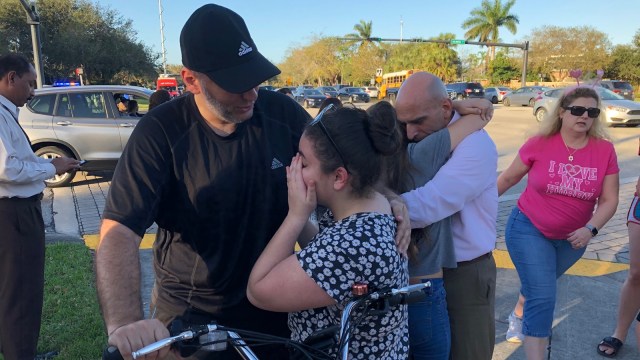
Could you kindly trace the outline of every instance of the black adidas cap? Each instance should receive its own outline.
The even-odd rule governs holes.
[[[243,93],[257,86],[266,80],[279,74],[280,70],[259,53],[255,44],[252,39],[244,21],[238,14],[224,7],[213,4],[207,4],[196,10],[189,18],[181,31],[180,40],[182,55],[182,62],[185,67],[205,74],[219,86],[231,93]]]

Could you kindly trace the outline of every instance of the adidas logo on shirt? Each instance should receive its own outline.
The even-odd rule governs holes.
[[[272,170],[283,167],[284,166],[278,159],[274,158],[273,158],[272,162],[271,167]]]
[[[242,56],[252,51],[253,50],[252,47],[251,47],[243,41],[242,41],[240,46],[238,55],[241,56]]]

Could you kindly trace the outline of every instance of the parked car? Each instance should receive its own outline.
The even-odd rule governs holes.
[[[469,97],[484,97],[484,89],[481,84],[473,82],[459,82],[455,83],[446,84],[447,93],[451,99],[465,99]]]
[[[324,99],[328,98],[317,89],[301,89],[303,90],[298,89],[298,93],[294,93],[294,99],[306,108],[315,107],[319,107]]]
[[[148,110],[148,100],[153,91],[145,88],[130,86],[104,85],[88,85],[90,86],[50,87],[35,90],[35,96],[20,109],[18,121],[30,139],[32,147],[36,155],[46,158],[51,158],[63,156],[87,161],[82,170],[113,170],[134,128],[140,118],[118,110],[117,103],[124,99],[137,101],[139,105],[138,115],[143,115]],[[66,185],[74,178],[74,171],[46,180],[47,187],[57,187]]]
[[[259,89],[267,90],[270,91],[274,91],[275,89],[275,87],[270,85],[262,85],[258,87],[260,88]]]
[[[606,88],[623,97],[628,100],[634,100],[635,96],[634,95],[634,90],[633,86],[629,83],[625,81],[613,80],[602,80],[600,83],[601,86]]]
[[[331,86],[320,86],[316,88],[316,89],[328,97],[337,97],[338,90]]]
[[[484,87],[485,94],[485,98],[490,101],[494,104],[497,104],[498,102],[502,102],[505,95],[511,92],[511,89],[507,87],[486,87],[485,89]]]
[[[371,99],[372,98],[377,98],[379,93],[379,89],[377,87],[373,86],[368,86],[370,87],[363,87],[363,91],[369,95]]]
[[[337,97],[342,101],[349,101],[353,103],[358,102],[363,102],[368,103],[370,100],[370,96],[364,92],[362,88],[358,87],[346,87],[339,90]]]
[[[351,87],[351,85],[345,84],[338,84],[333,87],[338,91],[339,91],[344,88],[349,87]]]
[[[536,98],[550,88],[541,86],[526,86],[518,89],[504,96],[503,101],[504,106],[518,105],[521,106],[529,106],[533,107],[535,102]]]
[[[640,103],[634,101],[628,100],[621,96],[609,90],[602,87],[595,87],[601,99],[601,110],[604,115],[604,120],[608,126],[623,125],[630,127],[640,125]],[[538,121],[542,121],[555,107],[560,97],[565,90],[565,88],[546,90],[535,102],[533,109],[533,113]]]

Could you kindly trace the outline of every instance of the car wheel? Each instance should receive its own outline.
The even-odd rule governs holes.
[[[352,96],[350,100],[352,103],[356,103],[357,101],[357,97],[353,96]]]
[[[308,108],[310,107],[309,104],[308,100],[304,101],[303,100],[303,104],[304,108]]]
[[[542,122],[546,116],[547,114],[547,112],[545,108],[540,107],[536,112],[535,115],[536,119],[538,122]]]
[[[510,105],[510,100],[508,98],[504,98],[503,101],[503,105],[507,107],[511,106]]]
[[[48,146],[39,149],[35,151],[35,154],[40,157],[47,159],[51,159],[59,157],[68,157],[72,158],[74,157],[65,150],[55,146]],[[75,176],[76,171],[74,170],[61,175],[56,175],[53,177],[44,181],[47,186],[52,188],[65,186],[69,184]]]
[[[457,100],[462,100],[464,98],[462,94],[458,94],[456,97]]]
[[[497,104],[498,102],[498,98],[495,96],[493,96],[491,100],[492,104]]]
[[[533,99],[532,97],[529,101],[528,106],[530,107],[534,107],[535,101],[534,97]]]

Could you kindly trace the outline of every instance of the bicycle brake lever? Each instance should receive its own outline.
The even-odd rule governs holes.
[[[161,340],[146,346],[132,353],[133,359],[146,355],[159,350],[174,343],[179,341],[192,339],[199,335],[195,332],[190,330],[181,333],[175,336]]]

